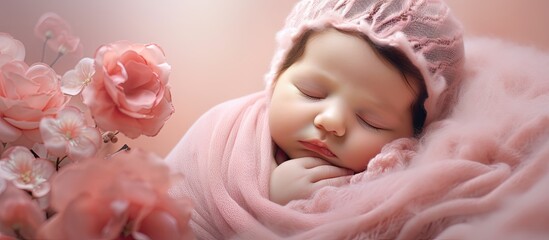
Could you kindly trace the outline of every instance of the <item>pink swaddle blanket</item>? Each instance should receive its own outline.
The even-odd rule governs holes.
[[[307,239],[411,239],[430,238],[451,239],[535,239],[549,236],[549,190],[549,55],[527,48],[488,39],[468,39],[466,43],[466,76],[459,91],[459,99],[446,119],[432,123],[420,140],[400,139],[386,146],[378,156],[371,161],[366,171],[354,175],[347,186],[322,188],[309,199],[292,201],[287,206],[280,206],[268,200],[270,173],[273,167],[273,150],[267,122],[268,90],[224,103],[214,108],[200,118],[168,156],[166,160],[174,170],[181,171],[186,177],[171,193],[175,197],[189,196],[195,204],[191,225],[199,239],[273,239],[284,238]]]

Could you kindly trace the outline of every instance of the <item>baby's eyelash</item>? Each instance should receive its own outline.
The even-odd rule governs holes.
[[[315,94],[307,93],[307,91],[300,89],[302,88],[297,87],[297,88],[301,94],[303,96],[309,99],[314,100],[319,100],[325,98],[324,96],[320,96],[319,94]]]
[[[318,97],[310,95],[302,91],[299,92],[303,95],[303,96],[312,100],[320,100],[321,98],[322,97]]]
[[[377,131],[385,130],[383,128],[377,127],[371,124],[358,115],[357,114],[357,119],[361,125],[371,128]]]

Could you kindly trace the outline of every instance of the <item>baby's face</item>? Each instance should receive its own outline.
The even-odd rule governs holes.
[[[411,106],[417,97],[406,82],[400,71],[376,54],[375,50],[364,40],[358,37],[342,33],[336,30],[330,29],[313,35],[307,42],[303,56],[280,75],[276,83],[271,101],[269,116],[269,125],[273,140],[290,158],[311,157],[318,157],[338,166],[350,169],[356,172],[363,171],[366,167],[369,160],[379,153],[383,145],[395,139],[413,136]]]

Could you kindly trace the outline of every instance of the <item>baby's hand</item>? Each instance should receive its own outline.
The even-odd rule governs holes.
[[[348,182],[349,178],[353,173],[352,171],[332,165],[322,159],[310,157],[304,157],[285,161],[274,169],[271,175],[270,184],[270,200],[283,206],[291,200],[308,198],[313,192],[325,186],[339,186]]]

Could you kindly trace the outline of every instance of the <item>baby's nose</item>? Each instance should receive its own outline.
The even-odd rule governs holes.
[[[346,128],[344,120],[344,112],[342,108],[337,104],[332,104],[317,114],[314,120],[314,125],[318,128],[331,133],[337,136],[342,136],[345,134]]]

